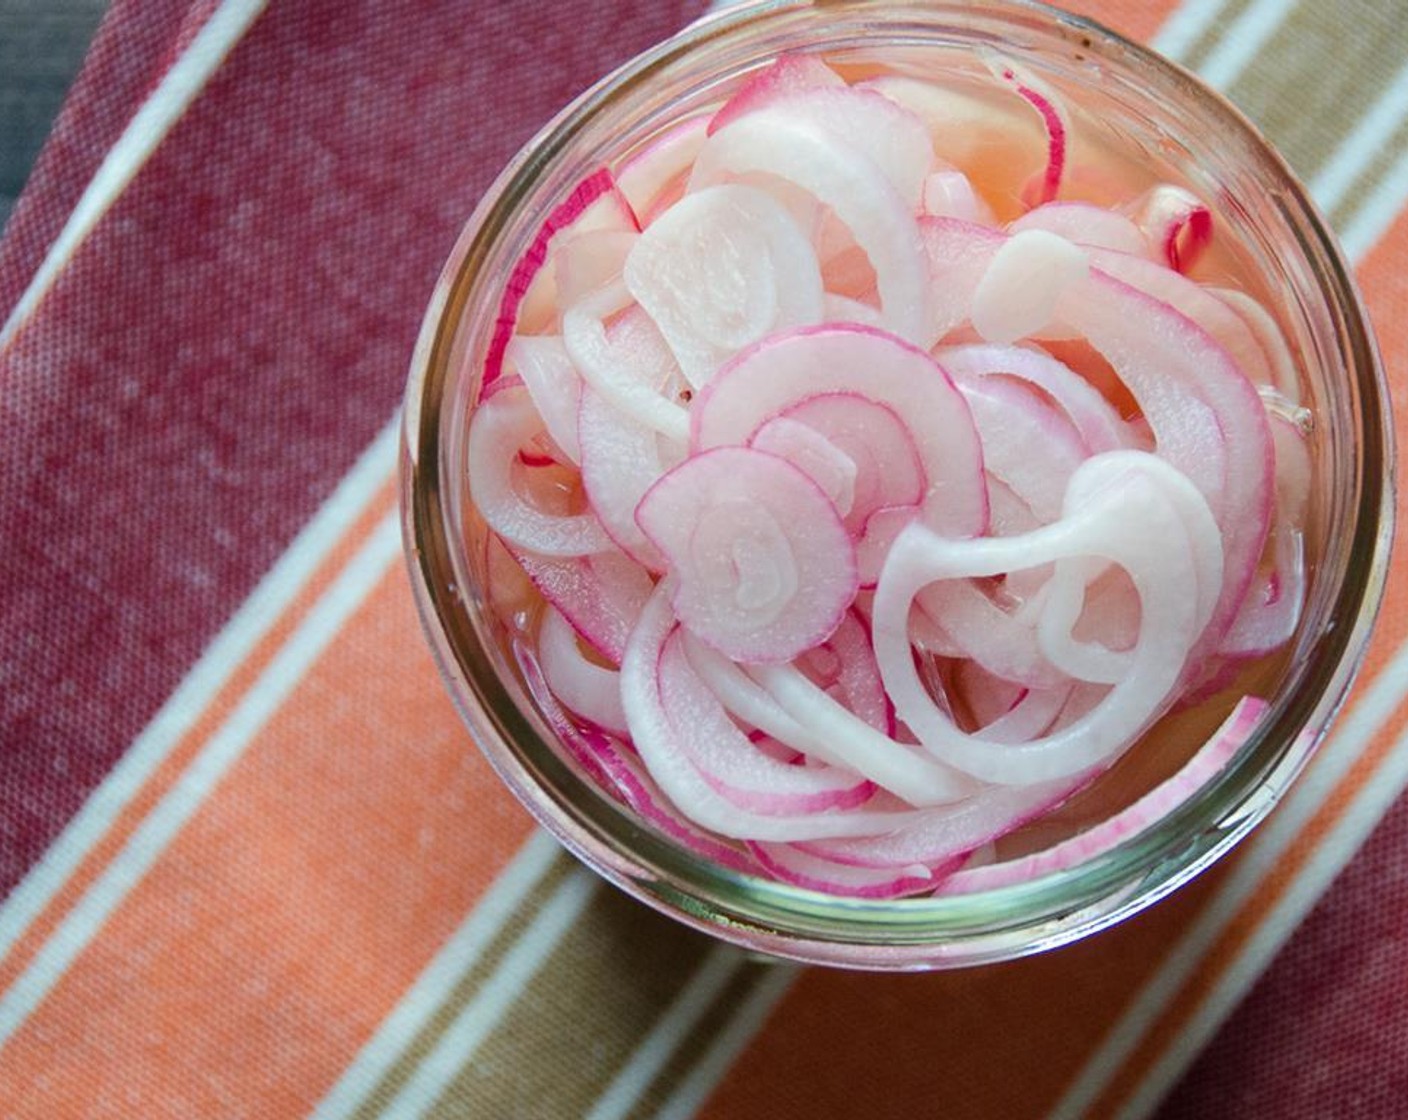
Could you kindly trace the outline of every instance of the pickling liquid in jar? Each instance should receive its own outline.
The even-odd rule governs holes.
[[[825,893],[877,898],[973,891],[1024,880],[1086,859],[1173,810],[1231,759],[1275,689],[1315,568],[1315,406],[1293,336],[1259,277],[1263,247],[1240,240],[1237,204],[1119,120],[1083,110],[1082,91],[1000,54],[913,47],[872,56],[787,55],[735,82],[708,108],[671,122],[583,181],[545,221],[508,281],[470,424],[468,459],[485,593],[525,679],[573,764],[647,823],[709,860]]]

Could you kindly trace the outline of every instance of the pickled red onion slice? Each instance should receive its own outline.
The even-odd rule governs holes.
[[[926,471],[910,427],[893,408],[870,397],[852,392],[823,392],[786,407],[776,418],[763,422],[750,438],[751,444],[765,450],[774,437],[769,435],[783,421],[803,425],[821,436],[837,455],[844,456],[853,470],[838,464],[837,473],[849,478],[850,505],[836,504],[850,533],[861,538],[871,515],[885,508],[918,506],[928,486]],[[873,572],[864,578],[873,583]],[[798,463],[811,474],[811,467]],[[828,489],[820,477],[817,483]]]
[[[559,336],[520,336],[509,341],[504,353],[505,360],[519,375],[541,418],[546,432],[571,462],[580,464],[581,454],[577,436],[577,411],[582,393],[582,381]]]
[[[974,293],[985,274],[993,257],[1005,242],[1004,234],[988,227],[947,217],[926,217],[920,221],[921,247],[932,284],[927,325],[928,337],[936,341],[943,340],[970,320]]]
[[[775,815],[794,815],[855,808],[869,799],[873,786],[856,773],[826,765],[790,765],[761,750],[731,721],[720,702],[695,673],[682,647],[683,632],[676,628],[662,648],[657,667],[657,683],[662,709],[674,732],[674,743],[707,784],[728,802],[745,810]]]
[[[947,217],[972,222],[990,223],[993,219],[991,210],[983,199],[976,193],[970,180],[959,170],[943,169],[931,173],[924,182],[923,207],[925,215]]]
[[[1051,322],[1059,301],[1072,288],[1086,278],[1089,268],[1089,257],[1082,249],[1063,237],[1042,229],[1027,229],[1013,235],[993,254],[974,292],[971,313],[972,325],[987,342],[1007,344],[1038,334]]]
[[[604,529],[619,547],[644,566],[655,571],[664,571],[664,561],[635,520],[635,509],[642,496],[681,455],[653,429],[610,406],[598,393],[589,389],[581,394],[577,420],[583,485],[593,508],[597,510]]]
[[[873,163],[857,159],[854,152],[819,125],[796,120],[782,109],[766,108],[732,122],[714,134],[702,148],[691,177],[691,191],[745,175],[771,175],[803,189],[834,212],[865,251],[875,271],[881,312],[887,329],[914,343],[926,343],[928,285],[913,209]]]
[[[1050,203],[1060,191],[1067,163],[1070,124],[1063,100],[1054,94],[1049,86],[1028,71],[993,55],[987,60],[989,67],[1038,113],[1047,136],[1048,148],[1047,163],[1035,192],[1035,204]]]
[[[998,377],[960,384],[982,444],[986,472],[1026,505],[1040,522],[1047,522],[1059,514],[1067,483],[1074,470],[1092,453],[1066,414],[1025,386]]]
[[[1050,847],[1026,856],[957,871],[942,884],[937,893],[945,895],[987,890],[1031,880],[1081,864],[1109,850],[1170,814],[1224,770],[1250,737],[1267,705],[1263,700],[1250,696],[1242,698],[1221,726],[1174,775],[1127,807],[1098,825]]]
[[[1017,787],[986,786],[958,804],[925,810],[911,821],[886,834],[870,837],[827,839],[798,842],[796,846],[814,857],[858,868],[898,871],[915,867],[949,864],[992,840],[1003,837],[1030,820],[1065,800],[1086,779],[1078,777]]]
[[[788,415],[781,415],[767,422],[759,428],[750,443],[753,448],[774,454],[791,462],[811,478],[820,488],[843,518],[851,512],[855,499],[857,463],[815,428]]]
[[[1245,657],[1262,655],[1278,648],[1292,637],[1300,621],[1304,603],[1308,576],[1302,535],[1297,529],[1278,525],[1272,537],[1271,570],[1263,583],[1255,585],[1231,623],[1218,651],[1223,656]]]
[[[1135,438],[1129,427],[1101,393],[1067,366],[1038,348],[971,345],[936,350],[936,358],[961,386],[971,382],[981,383],[991,377],[1014,379],[1027,384],[1047,395],[1064,411],[1092,453],[1134,446]]]
[[[686,634],[684,645],[692,666],[731,714],[755,728],[808,756],[835,764],[848,765],[845,751],[834,750],[826,737],[817,735],[790,715],[787,710],[736,663]],[[872,728],[886,732],[892,731],[892,716],[865,627],[851,611],[828,640],[810,651],[805,659],[812,674],[804,677],[808,687],[818,688]],[[833,668],[824,684],[816,681],[815,663],[824,656]],[[864,766],[852,766],[864,774]]]
[[[560,306],[571,306],[621,275],[624,264],[641,235],[636,230],[591,230],[565,239],[552,255],[557,291],[556,298]]]
[[[671,185],[683,179],[690,169],[705,139],[709,122],[704,117],[691,117],[666,129],[649,144],[627,160],[616,175],[616,187],[639,218],[641,226],[648,226],[658,213]]]
[[[779,100],[801,94],[811,94],[824,89],[848,89],[845,81],[819,58],[804,53],[780,56],[771,64],[749,77],[709,121],[707,130],[710,135],[735,120]]]
[[[599,553],[569,557],[547,557],[523,550],[513,550],[515,559],[542,596],[567,618],[579,636],[614,664],[619,664],[624,652],[626,641],[654,587],[648,572],[624,553],[612,548]]]
[[[1106,249],[1137,255],[1148,254],[1148,240],[1133,220],[1119,213],[1089,203],[1056,201],[1036,207],[1007,225],[1007,232],[1013,235],[1030,230],[1039,230],[1058,235],[1076,245]],[[964,217],[953,213],[952,217]]]
[[[684,648],[694,670],[729,712],[739,720],[811,757],[835,764],[840,764],[841,756],[832,751],[825,738],[813,734],[780,705],[769,692],[752,679],[737,663],[685,633]]]
[[[563,337],[568,352],[586,383],[630,417],[668,437],[682,441],[689,431],[688,412],[664,392],[672,372],[671,364],[647,345],[614,344],[606,322],[632,306],[631,296],[624,283],[619,282],[604,287],[566,311],[563,316]]]
[[[698,855],[722,866],[745,872],[755,872],[758,868],[744,850],[709,833],[673,806],[629,747],[614,735],[594,727],[582,727],[565,713],[543,678],[541,667],[531,654],[521,651],[519,660],[530,688],[548,720],[576,761],[610,794],[647,822]]]
[[[925,180],[934,162],[928,130],[917,114],[870,89],[849,86],[822,61],[806,56],[785,56],[744,84],[735,96],[720,109],[708,127],[711,136],[737,122],[765,111],[782,115],[796,124],[815,127],[833,137],[848,153],[878,170],[911,209],[919,204]]]
[[[545,512],[524,496],[514,484],[512,466],[519,450],[544,430],[544,425],[525,388],[508,388],[481,402],[469,434],[467,453],[472,496],[485,521],[506,542],[544,555],[571,556],[600,552],[612,544],[596,515],[589,512],[569,515]]]
[[[506,284],[485,358],[481,385],[488,386],[501,374],[504,351],[520,322],[520,312],[526,296],[548,260],[552,242],[563,230],[571,228],[602,228],[639,229],[638,221],[625,198],[616,191],[613,176],[604,168],[583,179],[548,216],[523,255],[515,265]],[[593,214],[604,215],[594,219]]]
[[[661,664],[666,644],[678,628],[670,603],[670,579],[664,580],[646,607],[628,645],[621,669],[622,700],[632,740],[656,783],[671,801],[694,822],[722,836],[756,840],[790,840],[804,837],[864,835],[887,831],[911,819],[915,811],[891,807],[872,809],[862,804],[851,808],[834,808],[823,812],[799,813],[743,806],[725,796],[700,770],[680,741],[682,711],[669,711],[662,692]]]
[[[686,636],[684,646],[692,667],[729,713],[813,759],[857,773],[883,788],[902,789],[909,804],[948,803],[972,788],[968,779],[923,756],[912,745],[894,742],[883,730],[793,668],[755,666],[750,670],[772,686],[765,688],[728,659]],[[779,672],[783,685],[775,684]]]
[[[909,744],[902,743],[868,723],[790,666],[752,666],[749,673],[806,733],[824,741],[823,756],[870,778],[877,785],[918,806],[950,803],[970,793],[974,784],[952,767],[928,757]]]
[[[577,635],[573,627],[559,611],[549,606],[540,623],[538,650],[544,681],[552,693],[568,708],[602,728],[620,734],[628,733],[620,698],[619,673],[596,664],[583,655],[577,643]]]
[[[1227,305],[1240,316],[1264,352],[1269,379],[1268,383],[1289,406],[1298,406],[1301,402],[1301,391],[1296,364],[1285,339],[1275,321],[1265,307],[1245,293],[1228,288],[1209,288],[1209,292]],[[1256,369],[1245,370],[1250,379],[1257,382]]]
[[[921,523],[910,524],[895,541],[877,587],[872,622],[877,660],[897,713],[936,757],[984,781],[1017,785],[1069,777],[1108,761],[1134,739],[1167,705],[1198,637],[1198,556],[1178,504],[1199,499],[1186,479],[1157,457],[1139,452],[1111,452],[1089,459],[1072,478],[1063,519],[1019,537],[959,541],[938,536]],[[1127,673],[1091,711],[1052,732],[995,752],[991,737],[963,733],[934,701],[917,674],[908,638],[908,614],[915,592],[934,580],[993,575],[1069,558],[1089,557],[1112,561],[1128,571],[1140,595],[1141,625]]]
[[[748,845],[749,851],[761,867],[776,879],[795,886],[836,896],[875,899],[893,898],[932,889],[964,861],[960,859],[934,870],[918,863],[897,867],[877,867],[853,866],[820,857],[796,844],[754,842]]]
[[[717,185],[686,195],[640,235],[623,263],[625,286],[660,328],[690,385],[700,388],[732,353],[774,331],[819,322],[823,311],[821,274],[815,251],[786,208],[763,191],[740,185]]]
[[[1195,483],[1212,511],[1221,532],[1224,557],[1224,585],[1207,632],[1212,646],[1227,628],[1246,593],[1267,534],[1273,495],[1274,456],[1266,414],[1254,389],[1225,350],[1178,311],[1096,270],[1090,277],[1090,298],[1067,310],[1066,316],[1111,362],[1142,405],[1155,438],[1156,452]],[[1148,338],[1161,338],[1166,345],[1155,350]]]
[[[801,659],[800,667],[830,695],[858,717],[876,729],[894,733],[894,718],[873,653],[868,628],[854,609],[848,612],[831,636]],[[829,672],[822,670],[821,661],[830,666]]]
[[[943,86],[901,74],[883,74],[856,84],[862,88],[874,90],[915,113],[928,127],[937,154],[944,162],[965,174],[989,211],[1001,210],[1005,219],[1014,205],[1021,205],[1022,184],[1050,158],[1050,138],[1044,125],[1033,113],[1010,113],[1011,89],[992,89],[990,83],[980,81],[959,81]]]
[[[661,477],[636,506],[637,523],[665,557],[677,584],[671,602],[682,623],[697,637],[738,661],[789,661],[833,633],[859,587],[853,546],[834,506],[810,478],[786,459],[750,448],[723,447],[695,454]]]
[[[1276,379],[1267,350],[1244,311],[1228,306],[1225,300],[1193,281],[1147,259],[1098,249],[1091,249],[1091,262],[1101,272],[1125,283],[1173,309],[1193,322],[1221,345],[1242,373],[1243,378],[1255,385],[1274,384]]]
[[[1269,417],[1276,461],[1274,518],[1269,536],[1266,575],[1255,578],[1218,651],[1225,655],[1244,657],[1267,653],[1288,641],[1299,624],[1306,593],[1307,575],[1303,533],[1300,529],[1310,497],[1311,465],[1306,439],[1294,416],[1271,410]]]
[[[931,651],[952,657],[969,659],[1000,678],[1029,687],[1052,687],[1063,678],[1041,650],[1036,630],[1036,613],[1028,607],[1009,613],[968,579],[945,579],[932,582],[915,593],[916,606],[939,631],[938,643],[931,639],[927,644]]]
[[[1182,188],[1168,184],[1162,184],[1149,191],[1129,207],[1134,220],[1145,233],[1149,241],[1159,249],[1167,265],[1176,272],[1187,273],[1195,264],[1213,238],[1212,214],[1206,204],[1194,194]]]
[[[858,326],[840,325],[784,332],[740,353],[700,394],[691,408],[691,448],[696,451],[745,443],[770,419],[829,393],[852,393],[888,409],[906,425],[925,478],[925,491],[918,505],[929,522],[944,531],[965,536],[982,532],[987,520],[986,497],[982,482],[982,455],[968,406],[950,378],[929,355],[884,332]]]

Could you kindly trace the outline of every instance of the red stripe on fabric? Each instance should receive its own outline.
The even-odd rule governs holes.
[[[558,6],[526,1],[482,6],[318,2],[272,4],[84,246],[34,318],[0,360],[0,476],[0,647],[10,650],[0,682],[0,893],[19,879],[112,765],[216,631],[385,422],[397,403],[422,308],[459,226],[497,169],[546,117],[609,67],[677,28],[698,6],[683,2],[646,5],[629,20],[618,9],[587,6],[563,21]]]
[[[1363,1120],[1400,1120],[1408,1087],[1408,1013],[1408,876],[1408,802],[1399,802],[1206,1050],[1181,1081],[1158,1114],[1160,1120],[1184,1120],[1236,1116],[1251,1120],[1300,1120],[1350,1114]],[[1351,1102],[1353,1113],[1338,1112]]]
[[[46,255],[103,158],[178,51],[192,6],[187,0],[114,0],[97,32],[82,67],[5,228],[0,245],[0,323],[6,319]]]

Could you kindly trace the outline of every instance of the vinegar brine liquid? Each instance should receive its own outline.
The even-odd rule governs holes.
[[[877,897],[974,892],[1026,881],[1094,858],[1176,809],[1225,769],[1257,725],[1300,621],[1311,574],[1314,402],[1233,195],[1202,180],[1166,137],[1085,107],[1083,90],[998,53],[914,48],[871,55],[784,55],[732,83],[714,103],[665,123],[581,180],[545,219],[508,278],[482,363],[465,453],[485,596],[537,705],[575,766],[644,821],[708,860],[829,894]]]

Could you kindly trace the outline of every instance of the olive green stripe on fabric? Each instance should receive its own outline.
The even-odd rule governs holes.
[[[713,1041],[725,1030],[739,1008],[757,988],[761,980],[786,965],[749,960],[726,984],[708,1009],[695,1023],[628,1114],[625,1120],[650,1120],[671,1099]]]
[[[1180,64],[1195,71],[1213,50],[1217,48],[1229,26],[1249,7],[1255,0],[1226,0],[1216,18],[1211,20],[1198,37],[1191,42],[1179,55]],[[1284,0],[1289,5],[1296,0]],[[1186,5],[1190,0],[1181,0]]]
[[[471,969],[463,975],[445,992],[441,1003],[413,1040],[353,1115],[353,1120],[372,1120],[383,1116],[386,1108],[468,1001],[469,1002],[498,967],[525,929],[533,923],[542,905],[580,865],[565,852],[559,852],[535,888],[525,906],[506,923]]]
[[[1289,12],[1263,49],[1227,91],[1231,98],[1264,132],[1303,179],[1312,178],[1394,79],[1404,62],[1401,26],[1405,12],[1403,0],[1340,0],[1334,3],[1302,2]]]
[[[586,1115],[699,966],[713,942],[665,918],[617,890],[603,888],[476,1053],[445,1090],[428,1115],[435,1120],[480,1120],[484,1118],[578,1118]]]
[[[1352,187],[1347,190],[1342,198],[1329,212],[1330,223],[1338,231],[1348,228],[1353,217],[1379,186],[1382,181],[1403,157],[1408,148],[1408,103],[1402,106],[1404,118],[1388,141]]]

